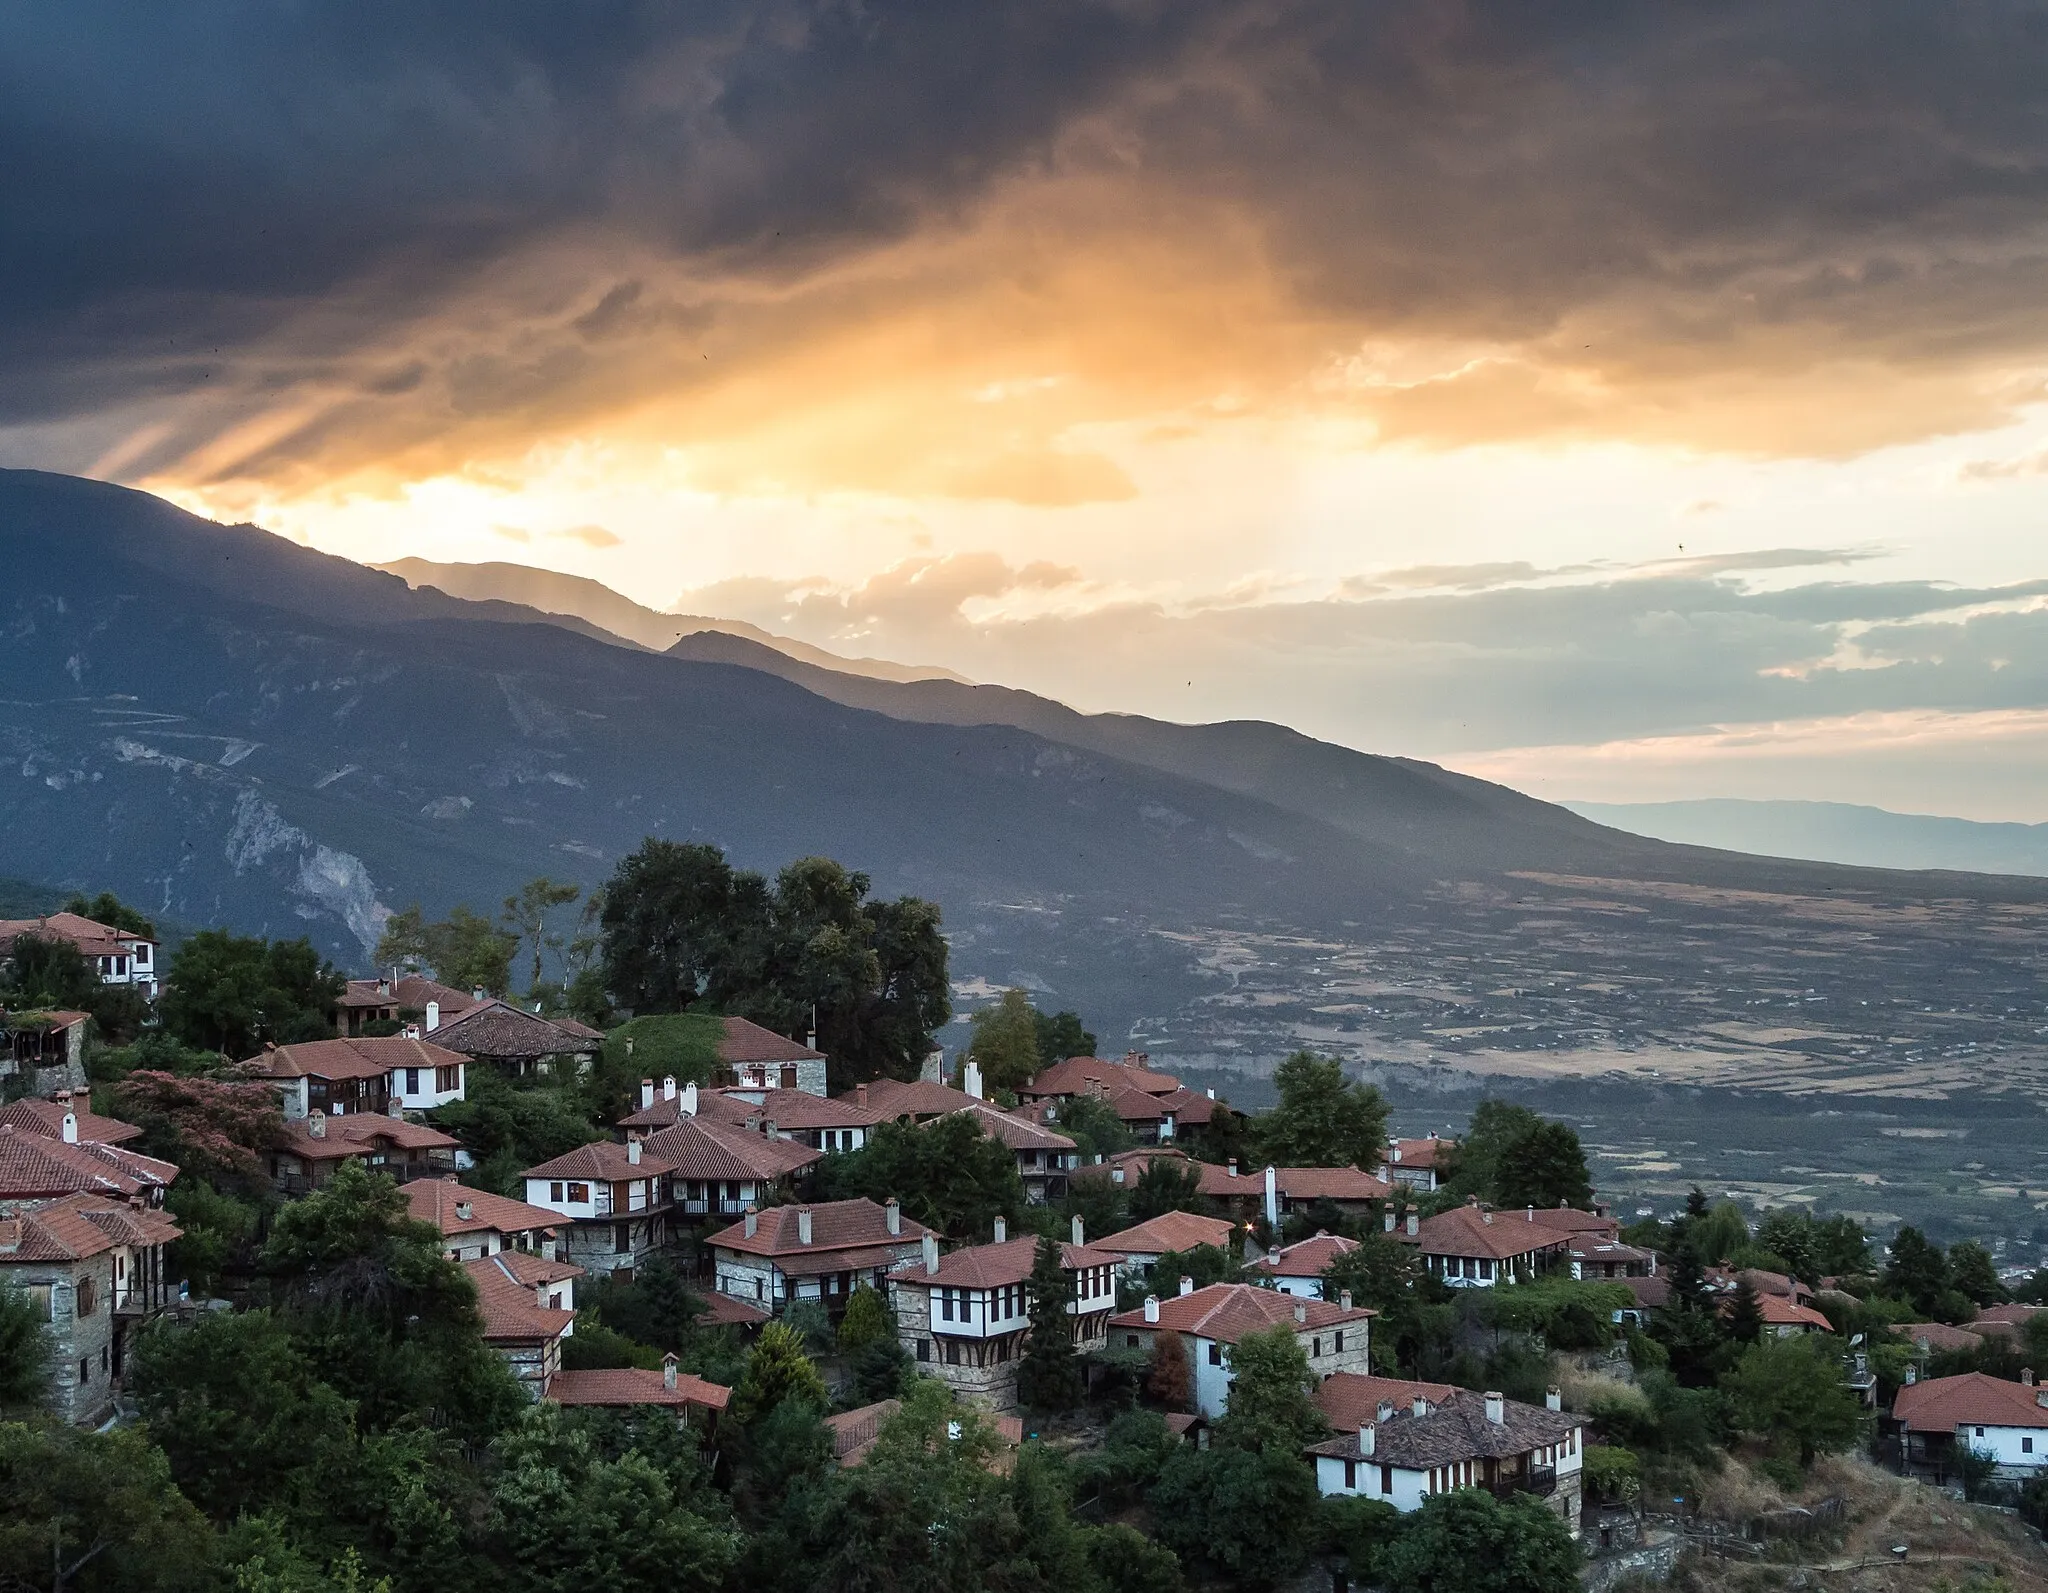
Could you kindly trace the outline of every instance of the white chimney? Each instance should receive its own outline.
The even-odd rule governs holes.
[[[1403,1160],[1403,1149],[1397,1139],[1393,1144],[1391,1160],[1393,1164],[1400,1164]]]
[[[425,1028],[427,1032],[432,1032],[438,1029],[440,1022],[440,1006],[438,1000],[430,1000],[427,1004],[425,1010]]]
[[[674,1390],[677,1384],[678,1357],[672,1352],[664,1354],[662,1366],[663,1385],[666,1390]]]
[[[1178,1294],[1183,1297],[1191,1295],[1194,1291],[1195,1287],[1192,1277],[1183,1275],[1179,1280]]]
[[[1346,1289],[1340,1291],[1340,1309],[1348,1311],[1353,1310],[1353,1296],[1352,1291]]]
[[[673,1075],[665,1075],[662,1081],[662,1098],[669,1100],[675,1099],[678,1093],[677,1081]]]
[[[326,1128],[326,1117],[324,1112],[314,1109],[306,1119],[308,1136],[315,1139],[324,1139]]]
[[[1071,1241],[1076,1248],[1085,1245],[1083,1217],[1077,1214],[1072,1218],[1071,1227]]]
[[[1562,1397],[1560,1388],[1554,1385],[1546,1390],[1545,1400],[1547,1409],[1553,1412],[1562,1412]]]
[[[472,1220],[473,1207],[471,1203],[465,1200],[456,1202],[455,1214],[458,1221],[465,1222]]]
[[[1406,1233],[1411,1237],[1419,1235],[1419,1214],[1411,1212],[1406,1215]]]
[[[1213,1087],[1206,1088],[1206,1098],[1211,1101],[1216,1100],[1216,1093]]]
[[[963,1066],[963,1088],[965,1093],[977,1099],[982,1098],[982,1079],[981,1070],[978,1063],[969,1059]]]
[[[797,1213],[798,1241],[800,1245],[809,1246],[812,1242],[812,1214],[808,1207],[800,1207]]]
[[[1397,1215],[1390,1206],[1384,1213],[1384,1232],[1393,1233],[1397,1225]]]
[[[67,1108],[62,1117],[61,1137],[64,1144],[77,1144],[79,1139],[78,1121],[75,1112]]]
[[[679,1114],[684,1117],[693,1117],[698,1114],[699,1107],[698,1086],[693,1082],[683,1087],[679,1099]]]
[[[479,984],[472,987],[472,999],[474,1004],[481,1004],[486,998],[485,988]]]
[[[1306,1302],[1297,1299],[1293,1307],[1293,1316],[1297,1325],[1306,1325],[1307,1319]]]
[[[650,1109],[654,1103],[655,1097],[654,1081],[649,1078],[643,1078],[640,1082],[640,1110],[644,1111]]]
[[[997,1244],[1003,1244],[1007,1242],[1008,1236],[1006,1218],[998,1214],[994,1219],[993,1228],[993,1242]]]
[[[1239,1164],[1234,1158],[1227,1163],[1227,1176],[1231,1178],[1235,1178],[1239,1176]]]
[[[1504,1397],[1499,1391],[1486,1391],[1483,1396],[1486,1420],[1491,1424],[1500,1425],[1505,1424],[1505,1404]]]
[[[1362,1458],[1369,1458],[1374,1455],[1376,1444],[1376,1429],[1373,1423],[1362,1423],[1358,1430],[1358,1445],[1359,1453]]]
[[[922,1264],[927,1275],[933,1275],[939,1270],[940,1260],[937,1236],[928,1231],[922,1237]]]
[[[892,1236],[900,1236],[902,1231],[900,1203],[893,1197],[886,1202],[884,1207],[887,1232]]]
[[[759,1214],[757,1209],[750,1205],[746,1210],[744,1217],[744,1232],[746,1237],[751,1238],[757,1236],[759,1223]]]
[[[1917,1365],[1909,1363],[1905,1370],[1904,1377],[1904,1383],[1909,1386],[1917,1383]]]
[[[1419,1394],[1413,1397],[1411,1408],[1412,1415],[1418,1418],[1428,1416],[1430,1408],[1425,1396]]]
[[[1378,1402],[1376,1414],[1377,1421],[1383,1423],[1389,1421],[1393,1416],[1396,1408],[1393,1402],[1389,1400],[1383,1399]]]
[[[1147,1295],[1143,1303],[1144,1321],[1150,1324],[1156,1324],[1160,1319],[1160,1307],[1158,1297],[1154,1295]]]
[[[1280,1219],[1278,1200],[1277,1173],[1275,1168],[1270,1165],[1265,1169],[1264,1178],[1265,1183],[1264,1196],[1265,1215],[1268,1224],[1277,1227]]]
[[[629,1164],[636,1166],[640,1164],[642,1157],[642,1144],[638,1138],[627,1141],[627,1157]]]

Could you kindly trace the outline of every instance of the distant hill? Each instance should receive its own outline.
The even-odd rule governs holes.
[[[794,639],[778,636],[746,622],[655,611],[636,603],[597,581],[508,562],[442,563],[408,557],[373,567],[398,575],[415,587],[431,587],[457,598],[520,604],[553,619],[564,616],[659,652],[686,634],[708,631],[742,637],[802,661],[836,671],[894,681],[937,679],[959,681],[963,678],[935,666],[906,665],[869,658],[845,658]]]
[[[1949,870],[2048,877],[2048,824],[1993,823],[1930,815],[1903,814],[1873,807],[1841,803],[1774,800],[1710,799],[1642,804],[1565,803],[1571,810],[1601,824],[1666,841],[1765,855],[1889,869]]]

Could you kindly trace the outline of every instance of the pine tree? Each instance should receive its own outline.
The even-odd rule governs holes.
[[[1068,1308],[1073,1298],[1073,1280],[1061,1265],[1061,1249],[1056,1241],[1043,1236],[1037,1242],[1033,1266],[1027,1282],[1030,1327],[1018,1378],[1020,1402],[1031,1408],[1050,1411],[1065,1410],[1077,1403],[1083,1390],[1078,1357],[1073,1346]]]
[[[1739,1278],[1733,1297],[1727,1323],[1729,1337],[1738,1344],[1745,1345],[1755,1344],[1760,1340],[1765,1324],[1756,1291],[1746,1278]]]

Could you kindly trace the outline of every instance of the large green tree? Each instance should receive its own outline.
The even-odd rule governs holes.
[[[1808,1465],[1819,1452],[1849,1449],[1862,1431],[1863,1413],[1856,1395],[1846,1384],[1837,1357],[1825,1341],[1810,1338],[1772,1339],[1749,1347],[1724,1382],[1738,1426],[1795,1449],[1800,1466]]]
[[[944,1115],[919,1126],[897,1121],[879,1125],[863,1149],[829,1159],[818,1170],[818,1189],[823,1198],[867,1197],[879,1202],[895,1197],[909,1216],[960,1241],[988,1239],[996,1216],[1017,1220],[1027,1201],[1013,1151],[985,1130],[975,1115],[965,1112]]]
[[[1385,1146],[1389,1106],[1374,1086],[1345,1080],[1340,1062],[1299,1050],[1284,1060],[1274,1072],[1279,1103],[1257,1121],[1256,1144],[1261,1158],[1271,1165],[1377,1168]]]
[[[976,1064],[987,1089],[1015,1092],[1039,1071],[1043,1061],[1038,1045],[1038,1015],[1024,989],[1007,989],[995,1003],[972,1014],[972,1034],[965,1057]]]
[[[126,1593],[145,1588],[170,1593],[217,1588],[217,1544],[211,1527],[173,1482],[166,1457],[139,1430],[115,1428],[103,1435],[52,1422],[0,1424],[0,1586],[47,1589],[56,1581],[69,1593]]]
[[[283,1044],[323,1037],[333,1032],[328,1015],[345,982],[305,939],[273,942],[210,928],[196,932],[179,945],[168,967],[168,988],[159,1005],[165,1028],[177,1039],[239,1060],[253,1055],[264,1041]]]
[[[1562,1517],[1539,1500],[1521,1496],[1502,1502],[1483,1490],[1467,1488],[1430,1496],[1377,1558],[1388,1589],[1398,1593],[1577,1593],[1581,1558]]]
[[[1272,1448],[1261,1451],[1221,1444],[1204,1451],[1185,1447],[1168,1461],[1149,1498],[1157,1537],[1187,1563],[1203,1567],[1212,1578],[1232,1587],[1263,1588],[1292,1579],[1307,1563],[1313,1542],[1305,1527],[1316,1511],[1319,1496],[1313,1471],[1302,1455]]]
[[[743,1424],[754,1422],[787,1401],[799,1400],[822,1412],[830,1403],[821,1375],[806,1351],[801,1331],[779,1320],[763,1327],[748,1355],[745,1370],[730,1405],[733,1418]]]
[[[1327,1436],[1327,1426],[1314,1400],[1316,1381],[1307,1356],[1291,1327],[1284,1323],[1269,1329],[1242,1335],[1229,1351],[1231,1381],[1227,1411],[1216,1426],[1219,1440],[1240,1448],[1298,1455],[1305,1446]]]
[[[1941,1309],[1941,1297],[1951,1289],[1947,1260],[1941,1249],[1915,1227],[1908,1225],[1900,1228],[1892,1240],[1891,1253],[1881,1276],[1884,1293],[1908,1301],[1918,1313],[1930,1318]]]
[[[0,988],[7,1005],[18,1010],[45,1009],[83,1010],[100,987],[94,968],[72,943],[54,936],[23,933],[12,942],[5,964],[0,964]]]

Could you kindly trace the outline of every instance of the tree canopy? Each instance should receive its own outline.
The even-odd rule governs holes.
[[[1345,1080],[1340,1062],[1298,1050],[1277,1066],[1274,1081],[1280,1098],[1273,1110],[1257,1121],[1257,1146],[1262,1159],[1271,1165],[1376,1168],[1384,1151],[1389,1108],[1377,1088]]]
[[[320,1038],[332,1032],[328,1014],[345,987],[343,977],[322,959],[307,939],[273,942],[210,928],[194,933],[179,945],[168,966],[168,987],[158,1007],[165,1029],[180,1041],[240,1060],[253,1055],[265,1041],[281,1044]]]

